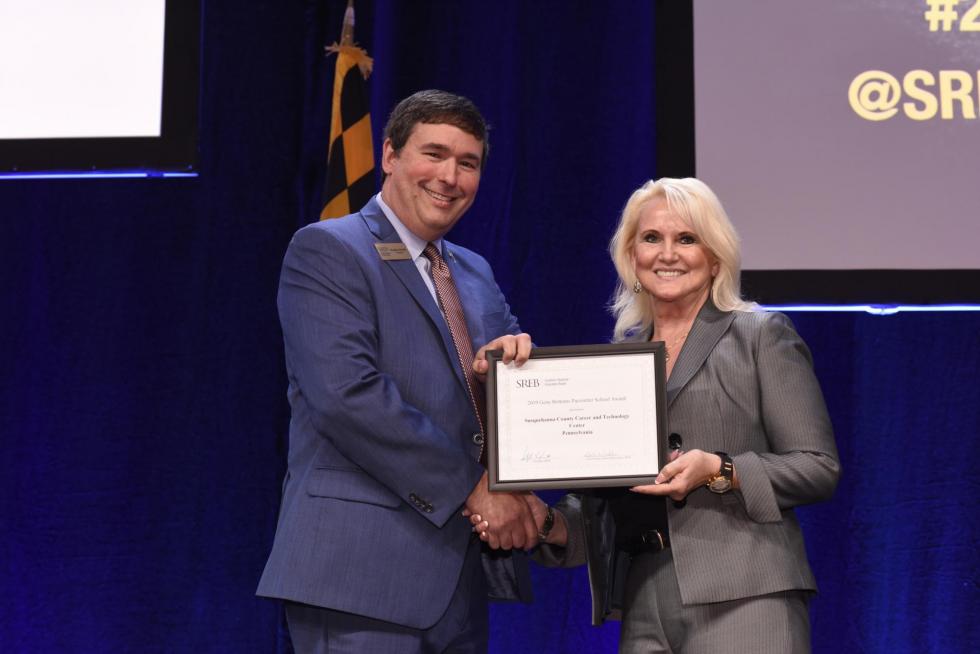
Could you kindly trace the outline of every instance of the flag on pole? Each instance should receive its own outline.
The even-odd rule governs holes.
[[[366,90],[366,82],[374,63],[365,50],[354,44],[354,17],[353,0],[349,0],[345,14],[340,42],[327,47],[326,51],[337,55],[332,101],[332,108],[327,170],[323,193],[324,205],[320,215],[321,220],[342,216],[361,209],[376,191],[369,105]]]

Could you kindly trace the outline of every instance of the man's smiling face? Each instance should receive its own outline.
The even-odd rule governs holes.
[[[386,176],[382,190],[382,198],[407,228],[425,241],[434,241],[446,234],[467,210],[475,198],[480,183],[483,143],[472,135],[452,125],[419,123],[414,128],[404,147],[396,153],[389,138],[383,143],[382,166]]]

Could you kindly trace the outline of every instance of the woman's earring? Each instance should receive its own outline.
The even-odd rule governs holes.
[[[640,294],[638,293],[642,292],[643,288],[638,279],[634,281],[634,283],[632,289],[635,294]]]

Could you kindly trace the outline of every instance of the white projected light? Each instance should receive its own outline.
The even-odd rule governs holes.
[[[0,0],[0,139],[32,139],[154,137],[161,136],[163,81],[165,0]]]

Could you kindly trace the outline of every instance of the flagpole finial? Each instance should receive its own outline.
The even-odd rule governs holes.
[[[340,42],[325,47],[326,55],[346,53],[356,64],[365,80],[370,76],[373,66],[373,61],[364,49],[356,45],[354,41],[354,30],[355,20],[353,0],[349,0],[345,12]]]
[[[355,18],[353,0],[348,0],[347,7],[345,11],[340,41],[340,45],[354,45],[354,30]]]

